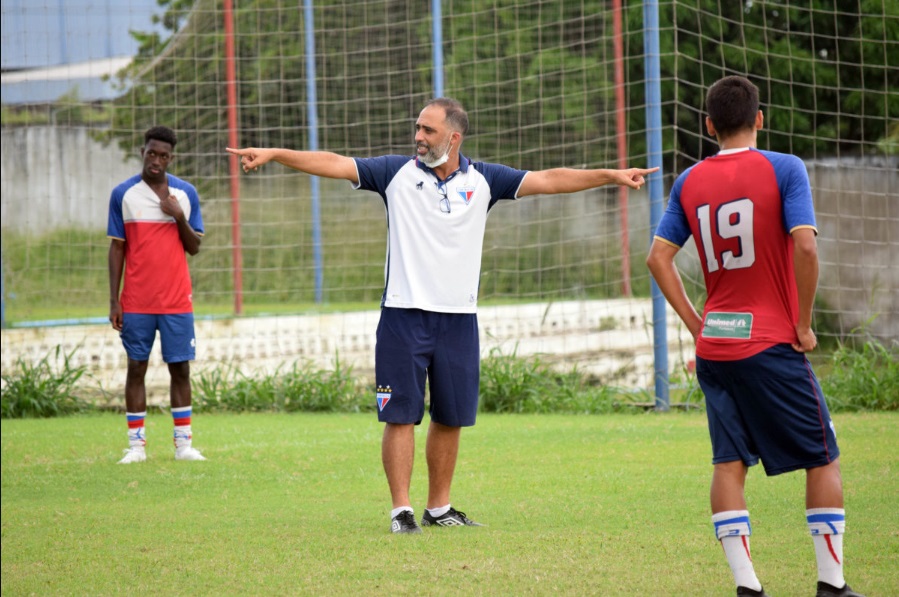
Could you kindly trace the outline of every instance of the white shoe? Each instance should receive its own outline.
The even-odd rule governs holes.
[[[146,454],[144,446],[134,446],[124,450],[125,455],[117,464],[127,464],[140,462],[144,462],[146,459]]]
[[[175,449],[175,460],[194,461],[203,461],[207,459],[196,449],[190,446],[183,446]]]

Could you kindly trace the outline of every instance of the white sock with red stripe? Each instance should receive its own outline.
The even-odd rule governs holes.
[[[843,572],[843,536],[845,529],[845,510],[838,508],[818,508],[806,510],[807,522],[814,543],[818,572],[818,580],[824,582],[841,589],[845,584]]]
[[[192,406],[171,408],[174,426],[173,438],[174,444],[176,448],[186,447],[190,447],[192,443],[191,420],[191,416]]]
[[[146,443],[145,436],[145,425],[146,411],[138,413],[132,413],[126,412],[126,416],[128,428],[129,447],[144,447]]]
[[[736,585],[760,591],[762,586],[755,573],[750,551],[749,538],[751,531],[748,510],[740,511],[727,511],[714,514],[712,520],[715,530],[733,574]]]

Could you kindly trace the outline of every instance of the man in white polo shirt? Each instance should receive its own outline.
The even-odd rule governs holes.
[[[391,530],[395,533],[420,533],[409,498],[414,449],[414,427],[423,421],[426,378],[430,386],[430,422],[426,450],[429,478],[427,506],[421,520],[422,526],[481,526],[450,505],[450,489],[455,468],[461,428],[474,425],[478,402],[479,370],[479,342],[476,312],[483,240],[488,212],[497,201],[530,195],[572,193],[613,183],[639,189],[655,169],[585,170],[562,168],[528,172],[496,164],[471,161],[459,152],[468,128],[468,115],[458,100],[439,98],[426,103],[415,124],[416,157],[392,155],[370,158],[352,158],[328,152],[267,148],[227,149],[240,157],[245,173],[272,161],[312,175],[349,180],[355,188],[378,192],[386,206],[388,222],[388,247],[381,317],[377,330],[376,373],[378,416],[385,426],[382,444],[382,459],[392,497]]]

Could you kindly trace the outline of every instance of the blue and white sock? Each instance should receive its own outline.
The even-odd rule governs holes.
[[[762,586],[755,573],[750,551],[749,540],[751,529],[748,510],[740,511],[727,511],[714,514],[712,520],[715,530],[733,574],[736,585],[759,591],[762,590]]]
[[[176,448],[186,447],[190,447],[192,443],[191,418],[192,410],[191,405],[186,407],[171,408],[174,426],[173,437],[174,444]]]
[[[128,429],[129,448],[142,447],[146,446],[145,431],[145,425],[146,411],[135,413],[126,412],[126,416]]]
[[[824,582],[841,589],[845,584],[843,572],[843,535],[845,531],[845,510],[840,508],[818,508],[806,510],[807,523],[814,542],[818,572],[818,580]]]

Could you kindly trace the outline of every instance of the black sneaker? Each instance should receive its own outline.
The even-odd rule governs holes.
[[[769,597],[765,592],[763,588],[757,591],[747,587],[743,586],[738,586],[736,593],[737,597]]]
[[[407,534],[421,533],[422,531],[416,522],[412,511],[408,510],[403,510],[392,519],[391,524],[391,532]]]
[[[468,518],[465,514],[450,507],[449,511],[438,517],[432,516],[426,509],[421,521],[421,526],[485,526]]]
[[[841,588],[837,588],[823,581],[817,581],[817,588],[816,597],[863,597],[865,596],[854,591],[846,584]]]

